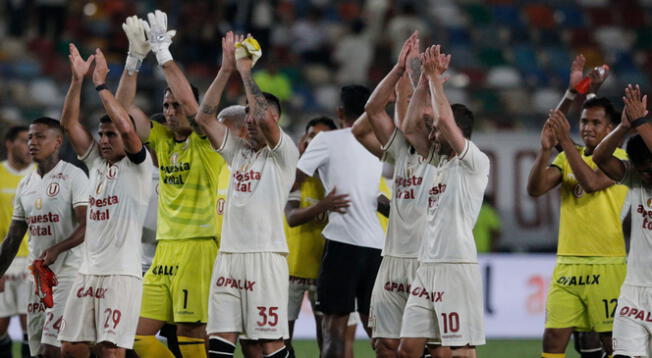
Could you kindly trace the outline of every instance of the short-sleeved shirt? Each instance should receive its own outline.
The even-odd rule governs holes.
[[[153,122],[147,142],[156,151],[160,173],[157,237],[158,240],[174,240],[203,237],[213,237],[217,236],[216,223],[216,196],[219,174],[225,163],[223,159],[215,153],[208,139],[193,132],[183,141],[175,140],[173,132],[163,125],[157,122]]]
[[[231,179],[229,184],[220,247],[220,252],[233,253],[270,252],[288,253],[287,244],[284,229],[284,209],[295,178],[295,168],[300,153],[288,135],[282,132],[278,144],[273,148],[266,146],[257,151],[250,148],[244,140],[227,131],[221,147],[216,151],[223,156],[231,169]]]
[[[652,188],[645,187],[637,171],[633,168],[629,162],[625,161],[626,167],[626,174],[620,182],[630,188],[629,198],[631,201],[631,224],[630,247],[627,262],[627,272],[624,284],[639,286],[652,287],[652,244]]]
[[[7,160],[0,162],[0,244],[4,239],[9,231],[9,229],[12,219],[12,215],[15,193],[22,178],[29,174],[36,168],[33,164],[20,171],[12,169]],[[26,233],[19,247],[16,257],[27,257],[29,252],[28,247],[28,234]]]
[[[430,186],[428,184],[432,181],[436,168],[428,163],[425,158],[418,154],[411,146],[399,130],[395,129],[389,140],[383,148],[383,155],[381,160],[394,165],[392,203],[389,218],[388,231],[382,255],[410,258],[418,258],[422,239],[425,232],[426,216]]]
[[[85,239],[82,251],[82,264],[79,273],[91,275],[126,275],[142,277],[141,267],[142,249],[141,241],[142,231],[152,190],[152,176],[153,164],[150,154],[143,148],[145,159],[139,163],[135,163],[127,156],[112,164],[101,157],[98,145],[95,141],[81,159],[89,169],[89,193]]]
[[[310,279],[317,279],[324,247],[324,240],[321,233],[326,224],[327,217],[324,212],[314,219],[304,224],[293,227],[286,226],[286,234],[289,252],[288,257],[289,274],[292,276]],[[300,201],[299,208],[305,208],[314,205],[324,198],[324,191],[320,181],[316,178],[308,177],[301,185],[299,189],[289,194],[289,201]]]
[[[586,193],[576,179],[565,153],[561,152],[554,160],[552,165],[560,170],[562,175],[560,191],[561,191],[561,200],[558,245],[557,255],[562,256],[622,257],[626,255],[624,240],[620,218],[621,211],[627,194],[627,188],[622,185],[613,185],[605,189],[592,193]],[[585,147],[576,147],[583,160],[593,171],[598,167],[592,160],[592,155],[585,155]],[[620,159],[627,159],[626,153],[619,148],[612,154]]]
[[[88,178],[82,170],[70,163],[60,160],[49,172],[41,177],[36,170],[21,180],[16,196],[13,213],[13,220],[25,221],[28,225],[29,243],[29,262],[38,258],[49,248],[69,238],[77,226],[74,209],[79,206],[87,206],[88,198]],[[80,261],[80,247],[75,247],[60,254],[55,262],[48,267],[58,274],[65,268],[78,268]]]
[[[224,165],[221,170],[218,178],[218,182],[216,200],[216,227],[218,243],[218,248],[220,243],[224,216],[226,208],[226,202],[229,184],[231,176],[231,172],[228,165]]]
[[[461,153],[451,158],[437,154],[433,146],[428,159],[429,164],[436,166],[436,171],[429,192],[430,192],[426,234],[423,243],[419,260],[423,262],[471,263],[477,263],[477,253],[472,231],[479,213],[488,181],[490,166],[489,158],[471,141],[467,140],[465,146]]]
[[[317,172],[326,192],[330,192],[335,187],[338,193],[348,194],[351,201],[350,206],[345,214],[334,212],[329,212],[328,223],[323,232],[323,236],[327,239],[358,246],[380,249],[384,246],[384,234],[376,214],[378,189],[380,185],[382,166],[381,162],[372,154],[365,149],[355,138],[350,128],[320,132],[310,143],[297,164],[297,168],[307,175],[312,176]]]

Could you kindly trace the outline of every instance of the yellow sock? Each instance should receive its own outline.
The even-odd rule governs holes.
[[[566,356],[566,354],[564,353],[542,353],[541,357],[544,358],[565,358]]]
[[[136,335],[134,345],[134,349],[140,358],[175,358],[172,352],[164,345],[153,335]]]
[[[178,336],[178,342],[179,348],[184,358],[207,358],[205,340],[201,338],[195,338],[182,336]]]

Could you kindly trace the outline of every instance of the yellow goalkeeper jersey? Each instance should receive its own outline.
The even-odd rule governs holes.
[[[0,242],[2,242],[7,235],[12,220],[13,204],[16,190],[22,178],[33,171],[35,166],[31,164],[28,168],[21,171],[17,171],[10,167],[7,160],[0,162]],[[19,257],[28,257],[28,234],[26,233],[22,241],[16,256]]]
[[[552,164],[560,170],[562,175],[561,188],[561,201],[557,255],[562,256],[622,257],[626,256],[624,239],[621,222],[621,213],[628,189],[622,185],[614,185],[594,193],[586,193],[576,179],[564,152],[562,152],[554,160]],[[594,170],[598,167],[593,161],[591,155],[585,155],[585,147],[576,148],[585,162]],[[620,159],[627,159],[626,152],[619,148],[613,154]]]
[[[174,240],[204,237],[214,237],[218,235],[216,228],[217,216],[216,210],[218,179],[221,169],[226,167],[226,163],[222,157],[214,151],[208,139],[193,132],[185,141],[176,141],[172,131],[163,125],[153,121],[151,130],[147,142],[156,151],[160,173],[157,230],[157,240]]]

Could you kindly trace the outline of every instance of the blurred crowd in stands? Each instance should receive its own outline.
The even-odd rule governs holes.
[[[0,119],[17,123],[43,114],[58,118],[69,77],[66,43],[75,42],[85,56],[97,46],[104,50],[110,62],[110,85],[115,89],[129,45],[120,25],[126,17],[135,14],[143,16],[159,7],[167,12],[170,28],[178,30],[171,51],[194,85],[204,91],[217,72],[220,61],[220,36],[229,30],[253,34],[262,45],[263,57],[256,67],[255,79],[263,90],[276,94],[284,103],[283,125],[292,133],[298,133],[307,119],[316,114],[334,115],[341,84],[362,83],[373,87],[389,69],[404,39],[416,28],[421,32],[422,44],[438,42],[453,55],[448,90],[450,101],[467,103],[475,112],[481,130],[540,128],[547,111],[554,107],[567,87],[570,63],[575,54],[583,53],[590,67],[607,63],[613,68],[601,94],[619,99],[626,83],[639,83],[647,92],[652,71],[652,0],[549,0],[545,1],[489,0],[351,0],[158,0],[3,0],[0,12]],[[153,58],[148,58],[140,73],[137,103],[151,114],[161,111],[161,100],[165,84]],[[101,107],[91,85],[85,88],[83,100],[85,119],[94,121]],[[225,104],[243,101],[239,80],[232,80],[226,93]]]

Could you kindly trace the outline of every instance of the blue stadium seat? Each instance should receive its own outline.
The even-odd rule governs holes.
[[[586,25],[586,21],[583,13],[580,9],[575,6],[569,4],[558,7],[555,12],[555,19],[560,26],[564,28],[577,28],[582,27]]]
[[[539,69],[538,59],[536,53],[532,47],[527,45],[517,45],[512,48],[513,61],[515,65],[520,71],[525,72],[535,71]]]
[[[519,10],[516,6],[508,5],[501,5],[493,7],[493,17],[494,23],[504,25],[509,27],[513,29],[524,29],[525,27],[521,17],[521,14]]]

